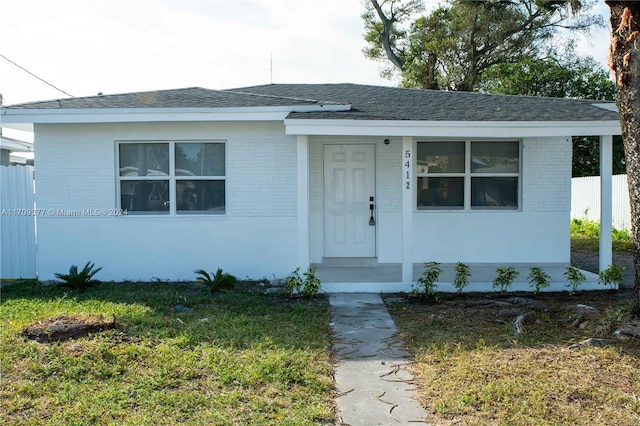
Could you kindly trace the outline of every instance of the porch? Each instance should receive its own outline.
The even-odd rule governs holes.
[[[316,270],[316,276],[322,281],[322,291],[329,293],[380,293],[411,292],[413,287],[424,271],[423,263],[414,263],[412,271],[413,280],[409,282],[402,282],[402,264],[365,264],[366,260],[360,263],[333,261],[312,265]],[[497,275],[496,268],[500,266],[512,266],[520,273],[508,291],[533,291],[528,276],[530,267],[540,267],[551,277],[549,281],[550,286],[542,291],[569,291],[568,283],[564,273],[569,265],[564,263],[529,264],[525,263],[499,264],[495,263],[469,263],[470,273],[469,284],[463,291],[468,292],[480,292],[495,291],[492,284]],[[442,272],[438,281],[436,291],[441,292],[453,292],[457,291],[453,284],[456,263],[441,263]],[[587,280],[580,286],[578,290],[590,290],[605,289],[604,285],[598,284],[598,275],[581,269]]]

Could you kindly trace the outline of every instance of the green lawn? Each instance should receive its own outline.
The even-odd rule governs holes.
[[[0,309],[0,424],[119,424],[152,425],[195,424],[211,425],[254,424],[290,425],[333,424],[333,383],[330,356],[329,308],[326,300],[298,301],[241,290],[212,296],[207,289],[188,284],[164,283],[101,284],[82,293],[69,292],[54,286],[43,286],[33,281],[2,286]],[[88,314],[115,316],[119,327],[85,338],[54,343],[37,343],[21,336],[23,326],[49,317]],[[176,305],[191,308],[185,312],[177,312]]]

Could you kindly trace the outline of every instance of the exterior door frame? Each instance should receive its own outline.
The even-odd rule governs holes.
[[[322,250],[324,258],[336,257],[373,258],[377,257],[377,236],[378,238],[377,223],[377,146],[375,142],[363,141],[353,142],[339,141],[327,142],[322,144],[322,157],[323,161],[322,166],[322,203],[323,207],[322,214],[322,235],[323,239],[322,244],[323,248]],[[370,191],[372,195],[366,195],[366,215],[369,216],[369,196],[374,196],[374,209],[373,214],[375,225],[371,226],[368,222],[364,225],[367,229],[365,232],[369,233],[370,237],[367,243],[368,247],[366,253],[342,255],[333,251],[327,247],[328,232],[331,232],[327,224],[327,204],[328,200],[327,187],[327,148],[332,146],[359,147],[366,148],[372,157],[367,165],[370,171],[371,176],[366,178],[371,186]]]

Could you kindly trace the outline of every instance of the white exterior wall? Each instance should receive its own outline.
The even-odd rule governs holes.
[[[525,138],[522,142],[522,172],[521,179],[522,207],[520,211],[451,211],[447,212],[429,211],[415,211],[414,216],[414,262],[434,261],[446,263],[454,262],[477,263],[513,263],[517,262],[538,263],[570,263],[570,251],[569,225],[571,172],[571,140],[564,138]]]
[[[284,277],[297,267],[297,251],[298,203],[296,137],[285,135],[282,123],[153,123],[82,125],[36,125],[37,207],[54,213],[38,218],[39,260],[40,279],[52,279],[55,272],[66,272],[71,264],[82,266],[89,260],[104,268],[97,277],[103,280],[148,280],[154,277],[175,280],[193,280],[193,269],[214,270],[219,267],[241,278]],[[521,211],[413,211],[413,263],[428,261],[479,263],[569,263],[569,226],[571,171],[571,143],[567,138],[525,138],[522,142]],[[117,207],[116,143],[121,140],[226,140],[226,214],[194,216],[62,217],[57,210],[110,209]],[[323,143],[369,143],[376,145],[376,252],[379,263],[398,263],[402,261],[402,139],[393,137],[387,146],[381,137],[309,137],[309,220],[310,262],[321,263],[324,251],[323,197]]]
[[[571,139],[563,138],[526,138],[522,140],[521,209],[517,211],[417,211],[413,200],[413,263],[425,261],[479,263],[568,263],[570,259],[569,221],[571,174]],[[311,262],[320,264],[324,252],[323,205],[323,143],[376,143],[377,256],[379,263],[400,263],[402,259],[402,147],[400,138],[391,139],[389,146],[382,143],[383,138],[310,137],[310,196]]]
[[[50,213],[38,219],[39,261],[40,279],[52,279],[55,272],[66,272],[72,263],[82,267],[89,260],[104,268],[96,277],[103,280],[148,280],[154,277],[175,280],[192,280],[194,269],[214,270],[219,267],[241,278],[284,277],[296,267],[296,218],[297,214],[296,169],[296,137],[285,136],[283,124],[263,123],[144,123],[140,124],[68,125],[36,125],[36,160],[38,164],[36,181],[37,207]],[[226,140],[226,215],[186,216],[64,217],[59,209],[82,212],[86,209],[112,209],[117,207],[116,140]]]

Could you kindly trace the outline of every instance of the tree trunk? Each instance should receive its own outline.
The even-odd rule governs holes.
[[[427,64],[426,77],[425,81],[423,85],[423,89],[439,90],[439,87],[436,76],[437,58],[436,53],[429,53],[427,59]]]
[[[640,143],[640,28],[638,24],[640,17],[640,2],[607,0],[606,4],[610,7],[612,32],[611,37],[611,60],[610,65],[615,74],[617,85],[617,95],[616,99],[621,125],[626,161],[631,211],[632,232],[634,245],[634,257],[635,277],[633,291],[633,304],[631,314],[632,319],[640,319]]]

